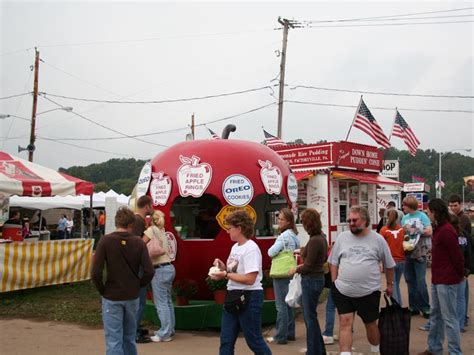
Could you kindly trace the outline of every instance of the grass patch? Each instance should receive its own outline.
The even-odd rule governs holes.
[[[65,285],[60,285],[50,286],[4,293],[0,293],[0,318],[23,318],[53,321],[64,321],[89,326],[98,326],[102,325],[101,311],[101,297],[93,285],[90,281],[86,281]]]

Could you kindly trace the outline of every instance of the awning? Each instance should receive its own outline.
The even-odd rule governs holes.
[[[401,186],[403,183],[387,178],[375,173],[368,173],[352,171],[332,170],[332,176],[337,178],[352,179],[359,181],[363,183],[369,183],[383,185],[397,185]]]
[[[297,180],[298,181],[299,181],[314,175],[314,171],[308,171],[304,172],[297,172],[293,173]]]

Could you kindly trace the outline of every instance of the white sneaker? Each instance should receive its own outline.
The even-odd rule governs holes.
[[[375,346],[370,344],[370,352],[373,354],[380,354],[380,346],[378,345]]]
[[[158,336],[155,335],[150,337],[150,338],[152,341],[153,342],[167,342],[172,341],[172,337],[164,338],[162,338]]]
[[[329,345],[334,344],[334,337],[332,336],[327,336],[323,335],[323,337],[322,335],[323,341],[325,345]]]
[[[339,340],[339,338],[337,334],[333,334],[333,337],[335,341]]]

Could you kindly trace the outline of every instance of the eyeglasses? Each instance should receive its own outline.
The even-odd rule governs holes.
[[[360,219],[358,218],[354,219],[347,219],[347,221],[346,221],[348,224],[353,223],[355,223]]]

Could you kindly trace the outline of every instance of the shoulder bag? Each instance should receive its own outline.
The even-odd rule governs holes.
[[[271,265],[270,274],[269,274],[271,278],[289,278],[288,273],[290,269],[295,268],[297,264],[292,250],[289,249],[288,243],[281,252],[272,259]]]
[[[161,247],[160,242],[155,232],[155,227],[152,227],[151,229],[153,233],[152,238],[151,236],[150,241],[146,244],[147,246],[148,252],[150,257],[153,258],[157,257],[161,255]]]

